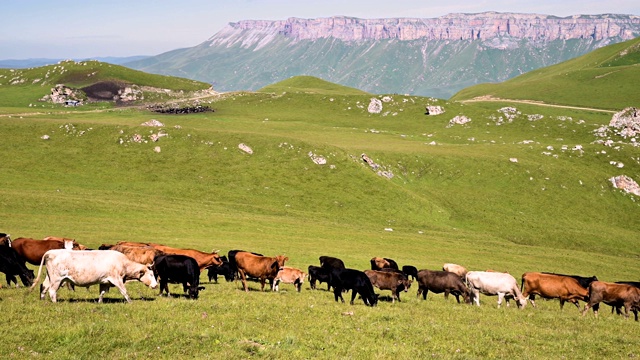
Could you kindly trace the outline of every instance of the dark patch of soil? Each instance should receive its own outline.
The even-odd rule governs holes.
[[[150,111],[158,113],[169,114],[189,114],[193,113],[214,112],[214,110],[207,106],[199,105],[186,106],[166,105],[152,105],[147,107]]]
[[[91,101],[113,101],[114,97],[118,96],[118,92],[125,89],[126,84],[124,83],[112,81],[102,81],[83,88],[82,89]]]

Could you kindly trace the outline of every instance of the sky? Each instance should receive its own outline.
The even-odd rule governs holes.
[[[143,55],[156,55],[175,49],[195,46],[205,41],[230,23],[242,20],[283,20],[291,17],[306,18],[319,18],[335,16],[347,16],[366,19],[383,18],[433,18],[452,13],[475,13],[488,11],[530,13],[564,16],[583,14],[602,14],[606,13],[640,15],[640,0],[539,0],[535,1],[471,0],[441,1],[423,0],[326,0],[322,1],[308,0],[114,0],[107,1],[34,0],[0,0],[0,11],[3,15],[0,24],[0,60],[13,59],[47,58],[76,59],[113,56],[120,57]]]

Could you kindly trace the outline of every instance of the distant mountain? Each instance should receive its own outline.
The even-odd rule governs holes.
[[[17,69],[37,67],[56,64],[66,59],[37,58],[30,59],[14,59],[0,60],[0,68],[6,68]],[[118,65],[129,62],[141,60],[150,57],[148,56],[131,56],[127,57],[107,57],[85,58],[71,59],[77,61],[96,60],[101,62],[105,62]]]
[[[252,90],[298,75],[308,75],[373,93],[406,93],[447,98],[463,88],[480,83],[504,81],[532,70],[565,61],[606,45],[630,39],[640,35],[640,17],[629,15],[581,15],[562,18],[546,15],[487,12],[479,14],[454,14],[432,19],[403,18],[399,19],[362,19],[343,17],[312,19],[291,18],[279,21],[248,20],[230,24],[203,43],[194,47],[176,50],[123,65],[148,72],[191,78],[210,83],[219,91]]]

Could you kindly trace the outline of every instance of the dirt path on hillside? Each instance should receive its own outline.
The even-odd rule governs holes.
[[[572,106],[562,105],[548,104],[541,101],[527,100],[521,100],[505,99],[497,98],[489,96],[481,96],[483,97],[478,97],[468,100],[463,100],[459,102],[463,103],[484,102],[509,102],[526,104],[557,108],[561,108],[579,110],[583,110],[615,114],[617,111],[592,108]]]

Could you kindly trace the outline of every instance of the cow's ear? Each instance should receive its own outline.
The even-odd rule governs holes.
[[[290,258],[286,257],[285,256],[284,261],[288,261],[289,259]]]
[[[278,267],[278,263],[276,260],[271,266],[272,269],[277,269]]]

